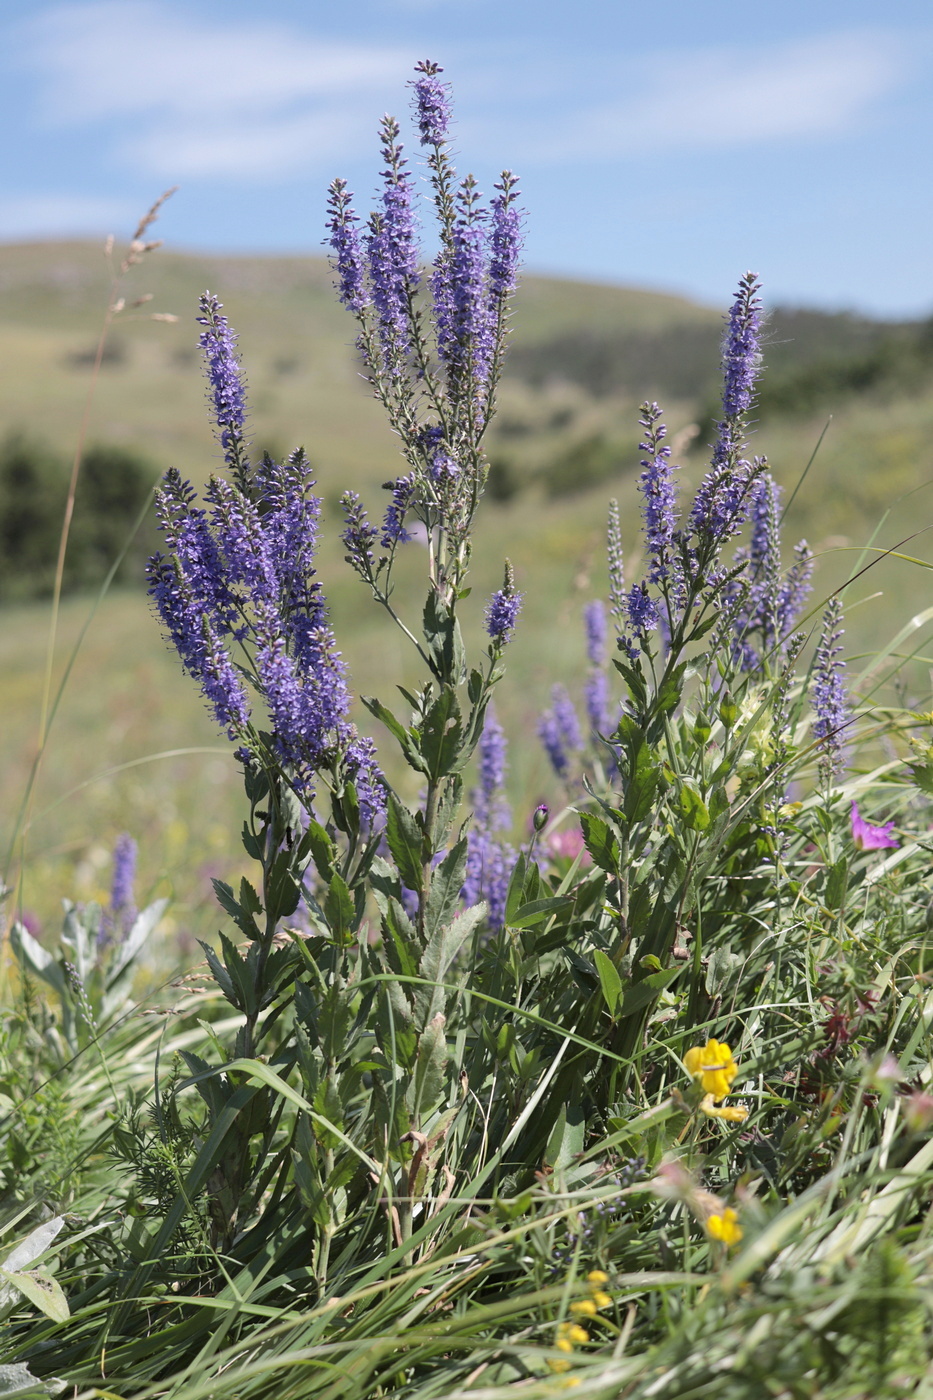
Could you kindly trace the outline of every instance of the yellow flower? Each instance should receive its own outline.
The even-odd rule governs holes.
[[[738,1069],[729,1046],[711,1038],[704,1047],[694,1047],[688,1050],[684,1058],[684,1064],[689,1074],[701,1083],[704,1093],[712,1095],[717,1101],[725,1097],[730,1091],[732,1083],[738,1073]]]
[[[598,1311],[596,1302],[592,1298],[588,1298],[570,1304],[570,1311],[577,1315],[583,1315],[591,1317],[596,1316]]]
[[[558,1330],[558,1340],[556,1344],[560,1350],[571,1349],[574,1344],[579,1345],[589,1341],[589,1333],[578,1324],[571,1322],[560,1323]],[[569,1347],[560,1346],[562,1341],[569,1343]]]
[[[740,1106],[733,1106],[716,1107],[713,1093],[709,1093],[704,1096],[699,1106],[701,1111],[707,1116],[720,1118],[732,1122],[744,1122],[748,1116],[748,1110]]]
[[[711,1238],[729,1246],[737,1245],[743,1237],[743,1231],[739,1225],[737,1212],[730,1207],[726,1207],[721,1214],[711,1214],[706,1222],[708,1234]]]
[[[587,1282],[596,1285],[605,1285],[609,1280],[608,1276],[604,1271],[598,1270],[592,1270],[587,1275]]]

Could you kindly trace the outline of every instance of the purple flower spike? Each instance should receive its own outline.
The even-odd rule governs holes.
[[[594,668],[587,678],[584,687],[584,695],[588,719],[593,730],[598,734],[606,734],[613,728],[611,699],[609,680],[604,670]]]
[[[415,71],[422,75],[411,84],[415,93],[415,102],[421,141],[424,146],[441,146],[446,140],[452,111],[449,85],[439,79],[439,74],[444,71],[438,64],[431,61],[423,61],[416,64]]]
[[[604,667],[606,660],[607,622],[604,604],[599,600],[594,600],[587,604],[584,610],[588,660],[594,667]]]
[[[857,804],[854,800],[851,805],[851,822],[853,843],[859,851],[892,848],[898,848],[900,844],[893,836],[895,823],[892,821],[880,826],[871,825],[860,814]]]
[[[482,387],[488,380],[495,351],[495,328],[487,301],[486,283],[487,233],[485,225],[486,212],[478,205],[479,193],[470,175],[460,185],[456,198],[457,215],[450,244],[439,255],[432,278],[438,355],[447,368],[452,387],[458,388],[471,376],[476,387]]]
[[[338,279],[338,292],[341,302],[357,315],[371,302],[365,284],[363,259],[358,228],[358,218],[351,205],[351,196],[343,179],[335,179],[330,187],[328,201],[330,239],[329,243],[333,253],[332,263]]]
[[[358,493],[348,490],[341,498],[341,506],[344,512],[345,527],[340,537],[348,552],[347,561],[365,577],[371,569],[374,563],[373,547],[378,539],[379,531],[370,521]]]
[[[515,587],[514,572],[510,562],[506,561],[503,587],[492,595],[485,611],[485,623],[487,634],[495,647],[502,648],[510,641],[522,604],[523,596]]]
[[[394,544],[411,542],[412,536],[404,527],[405,518],[414,500],[416,481],[414,473],[410,473],[391,484],[392,499],[385,513],[381,542],[382,548],[389,548]]]
[[[647,550],[650,560],[648,579],[653,583],[664,581],[670,576],[672,566],[673,542],[677,519],[676,497],[670,448],[663,443],[668,431],[661,420],[661,410],[658,404],[645,402],[642,407],[641,425],[645,431],[645,440],[638,446],[649,455],[642,462],[643,471],[639,480],[644,500],[645,531]]]
[[[515,290],[522,244],[522,232],[523,214],[514,201],[518,195],[517,178],[509,171],[504,171],[501,180],[494,186],[499,193],[493,200],[491,206],[491,219],[489,283],[494,300],[501,303]]]
[[[569,773],[570,755],[583,749],[584,741],[577,712],[567,691],[562,685],[555,685],[552,690],[552,707],[542,714],[539,720],[537,732],[554,770],[558,777],[566,779]]]
[[[520,593],[507,594],[503,589],[493,594],[486,608],[485,621],[487,633],[496,645],[503,646],[510,640],[521,608],[522,597]]]
[[[504,787],[506,774],[506,760],[507,750],[504,732],[497,718],[494,708],[491,704],[486,715],[483,732],[479,744],[479,758],[480,788],[486,812],[491,811],[491,804],[498,790]]]
[[[238,473],[245,470],[244,452],[245,390],[236,349],[237,336],[229,327],[227,318],[220,314],[222,308],[216,296],[206,292],[200,297],[198,323],[206,327],[199,337],[199,343],[204,353],[214,417],[225,458],[229,466]]]
[[[724,382],[722,403],[725,419],[735,419],[747,413],[752,405],[755,387],[761,369],[762,359],[760,344],[762,317],[759,280],[754,273],[747,272],[740,282],[739,289],[730,312],[723,343],[723,360]]]
[[[412,181],[398,141],[399,128],[394,119],[386,116],[382,125],[382,154],[386,164],[383,176],[382,210],[371,216],[366,236],[366,247],[373,301],[377,311],[382,342],[390,371],[394,368],[393,361],[408,350],[410,338],[407,315],[409,294],[417,286],[419,257],[418,237],[412,205],[413,191]]]
[[[843,765],[843,749],[842,736],[851,719],[848,697],[841,674],[845,664],[839,657],[842,650],[842,609],[838,597],[833,597],[826,608],[820,641],[816,653],[811,691],[812,703],[817,716],[813,726],[814,735],[821,747],[820,770],[826,781],[841,772]]]
[[[505,737],[492,706],[489,706],[479,744],[479,786],[470,793],[474,811],[474,822],[468,833],[468,848],[466,874],[461,896],[464,903],[470,906],[485,898],[488,908],[487,921],[492,931],[500,928],[504,920],[507,890],[516,852],[497,834],[511,826],[511,812],[504,795],[507,750]]]

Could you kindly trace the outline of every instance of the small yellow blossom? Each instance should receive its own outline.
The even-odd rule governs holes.
[[[743,1237],[743,1232],[738,1223],[738,1214],[732,1207],[726,1207],[721,1214],[711,1214],[706,1223],[707,1231],[711,1238],[729,1246],[737,1245]]]
[[[578,1324],[570,1322],[560,1324],[558,1331],[560,1339],[568,1341],[572,1346],[586,1343],[590,1340],[588,1332]],[[560,1344],[560,1340],[556,1343],[561,1350]]]
[[[699,1106],[701,1111],[708,1116],[722,1119],[733,1122],[744,1122],[748,1116],[748,1110],[740,1106],[727,1106],[719,1107],[715,1106],[714,1094],[710,1093],[704,1096]]]
[[[565,1372],[570,1369],[571,1362],[563,1359],[555,1359],[553,1358],[548,1360],[548,1366],[551,1371],[559,1374]]]
[[[570,1304],[570,1310],[573,1314],[585,1316],[596,1317],[598,1309],[595,1300],[591,1298],[587,1298]]]
[[[725,1097],[730,1091],[732,1083],[738,1073],[738,1069],[729,1046],[711,1038],[704,1047],[694,1047],[688,1050],[684,1058],[684,1064],[689,1074],[701,1083],[704,1093],[712,1095],[717,1101]]]
[[[603,1270],[592,1270],[587,1275],[587,1282],[594,1285],[606,1285],[609,1281],[608,1275]]]

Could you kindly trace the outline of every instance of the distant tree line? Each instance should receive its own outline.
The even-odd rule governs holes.
[[[933,319],[919,322],[886,322],[850,314],[776,308],[769,316],[765,339],[766,370],[757,394],[759,413],[806,413],[832,403],[839,396],[928,376],[933,370]],[[713,321],[668,326],[654,331],[576,328],[539,342],[517,343],[510,352],[508,373],[536,387],[558,380],[578,385],[597,398],[619,395],[706,403],[714,397],[718,380],[714,369],[721,330]]]
[[[70,462],[39,441],[15,431],[0,442],[0,603],[45,597],[52,593],[70,473]],[[128,448],[101,444],[89,446],[83,457],[70,532],[63,579],[63,590],[71,592],[98,586],[123,548],[156,479],[156,466]],[[150,510],[132,542],[115,579],[121,583],[142,583],[144,558],[156,547],[154,521]]]

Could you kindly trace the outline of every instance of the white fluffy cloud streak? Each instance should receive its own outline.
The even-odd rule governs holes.
[[[539,144],[530,133],[525,148],[530,156],[546,159],[601,159],[642,154],[741,147],[758,143],[837,135],[852,130],[878,100],[903,83],[907,65],[903,42],[890,34],[864,31],[834,34],[764,49],[735,48],[648,54],[636,64],[625,62],[618,73],[619,97],[587,105]]]
[[[40,82],[39,111],[47,126],[107,124],[107,138],[126,162],[162,176],[280,177],[318,157],[331,157],[356,148],[363,135],[360,112],[370,108],[364,131],[372,127],[372,106],[359,98],[378,96],[410,70],[414,59],[407,51],[357,43],[319,39],[286,26],[265,21],[206,23],[153,0],[95,0],[48,9],[26,24],[20,32],[20,63],[34,71]]]

